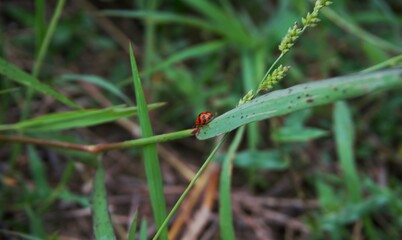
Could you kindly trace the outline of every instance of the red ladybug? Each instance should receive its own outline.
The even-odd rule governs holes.
[[[195,123],[196,121],[196,127],[194,131],[193,130],[193,134],[198,134],[200,127],[207,125],[214,117],[214,114],[210,112],[201,112],[197,117]]]
[[[196,119],[196,126],[197,128],[201,126],[204,126],[205,125],[213,119],[214,115],[213,113],[209,112],[201,112]]]

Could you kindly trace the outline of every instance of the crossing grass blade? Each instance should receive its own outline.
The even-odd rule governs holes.
[[[24,121],[19,122],[15,124],[0,125],[0,131],[5,130],[21,130],[34,132],[38,132],[59,131],[73,128],[86,127],[109,122],[134,115],[138,113],[138,107],[131,107],[127,108],[119,106],[104,109],[94,109],[70,111],[58,113],[50,114]],[[158,103],[154,104],[150,104],[148,109],[154,109],[164,105],[164,103]]]
[[[297,85],[289,88],[272,92],[256,98],[217,117],[206,126],[200,129],[197,138],[201,140],[210,138],[225,133],[229,132],[243,125],[253,122],[290,113],[299,110],[334,102],[338,100],[345,99],[371,93],[377,91],[387,90],[402,86],[402,68],[395,68],[376,72],[350,75],[350,76],[339,77]]]
[[[80,106],[65,96],[60,93],[49,86],[40,82],[37,78],[34,77],[22,70],[18,67],[8,62],[4,59],[0,57],[0,74],[1,74],[10,79],[23,85],[24,85],[30,89],[37,91],[43,94],[52,96],[53,97],[64,104],[73,108],[80,108]]]
[[[96,85],[104,89],[112,94],[116,96],[128,104],[131,103],[130,99],[117,87],[113,84],[107,81],[107,80],[95,75],[72,74],[64,74],[66,75],[62,75],[60,80],[63,81],[82,81],[91,83]]]
[[[166,204],[163,189],[161,171],[155,144],[151,144],[143,147],[143,156],[147,181],[149,189],[155,224],[158,228],[162,225],[166,215]],[[143,138],[154,136],[153,135],[151,124],[143,90],[133,51],[131,44],[130,45],[130,57],[133,76],[134,87],[138,109],[138,114]],[[167,239],[167,230],[163,228],[161,236],[162,239]]]
[[[95,234],[95,238],[98,240],[111,240],[116,239],[113,229],[111,219],[109,215],[106,191],[104,178],[105,172],[101,157],[100,155],[99,159],[99,163],[97,171],[95,177],[94,181],[93,202],[93,226]]]

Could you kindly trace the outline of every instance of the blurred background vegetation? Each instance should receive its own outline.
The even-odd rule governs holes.
[[[312,8],[312,2],[295,0],[275,1],[191,1],[66,1],[44,57],[36,73],[34,65],[38,65],[41,47],[58,1],[15,1],[3,0],[0,9],[0,55],[9,62],[34,75],[84,108],[99,109],[120,105],[135,105],[131,74],[128,43],[132,42],[148,103],[166,102],[165,106],[149,112],[155,135],[194,127],[194,118],[202,111],[222,113],[233,108],[248,90],[255,88],[267,69],[279,54],[278,45],[290,27]],[[402,97],[400,88],[383,93],[366,96],[348,101],[349,105],[327,105],[249,125],[234,162],[232,195],[235,232],[238,239],[400,239],[402,235]],[[75,151],[6,142],[0,142],[0,236],[13,239],[33,237],[41,239],[93,239],[90,199],[94,174],[95,155]],[[397,0],[368,0],[364,1],[337,1],[321,13],[318,26],[306,32],[281,62],[292,67],[278,89],[309,81],[354,73],[393,58],[402,58],[402,3]],[[148,219],[145,234],[151,236],[155,233],[140,149],[108,151],[104,157],[109,208],[118,238],[125,236],[135,210],[139,210],[139,220]],[[211,150],[214,142],[187,138],[158,145],[167,205],[169,210]],[[0,124],[11,124],[35,117],[72,109],[48,96],[36,93],[1,76],[0,87]],[[12,132],[16,135],[86,144],[117,142],[140,137],[140,131],[136,117],[115,122],[63,131],[25,132]],[[219,189],[214,182],[219,170],[219,163],[210,172],[210,181],[201,182],[204,199],[188,209],[187,223],[171,239],[219,239],[218,205],[214,196]],[[337,160],[343,151],[337,138],[337,121],[333,114],[350,121],[353,163],[357,166],[348,166]],[[208,206],[208,215],[200,216],[200,206]],[[357,182],[358,186],[347,186],[349,181]],[[352,168],[352,177],[346,173]],[[224,149],[218,158],[224,157]]]

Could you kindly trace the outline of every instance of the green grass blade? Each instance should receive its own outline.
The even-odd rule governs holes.
[[[25,212],[29,220],[30,233],[36,237],[38,237],[42,239],[45,239],[46,234],[44,225],[43,221],[42,216],[36,213],[32,208],[32,206],[27,203],[24,208],[25,210]]]
[[[47,179],[46,174],[46,170],[45,165],[38,155],[34,147],[32,146],[28,146],[28,151],[30,170],[34,180],[35,184],[35,190],[38,195],[37,196],[37,197],[42,198],[46,197],[49,194],[50,190]]]
[[[156,240],[159,237],[163,230],[167,225],[170,220],[178,209],[181,204],[192,188],[201,175],[212,160],[216,153],[222,145],[226,139],[227,135],[224,135],[223,137],[215,147],[204,163],[200,168],[183,193],[177,201],[164,221],[162,225],[158,230],[152,239],[152,240]]]
[[[114,17],[137,18],[149,19],[153,20],[156,24],[162,24],[177,23],[196,27],[214,32],[221,32],[221,30],[212,24],[206,21],[202,20],[198,18],[187,16],[183,16],[172,13],[160,12],[139,11],[123,10],[106,10],[101,12],[107,16]]]
[[[220,226],[220,232],[222,240],[230,240],[235,239],[235,233],[233,223],[232,209],[231,198],[231,183],[233,163],[234,156],[237,149],[241,141],[244,134],[244,127],[240,127],[237,132],[234,139],[230,146],[230,147],[222,164],[222,169],[220,177],[220,183],[219,200],[220,208],[219,212]]]
[[[224,41],[212,41],[210,42],[209,42],[190,47],[188,48],[173,54],[168,58],[162,62],[155,66],[142,72],[141,71],[141,75],[147,75],[151,73],[155,72],[170,66],[174,64],[175,63],[183,61],[190,58],[197,57],[208,54],[219,50],[226,46],[228,44]]]
[[[147,240],[147,227],[148,229],[147,225],[148,226],[146,218],[145,220],[144,218],[141,222],[140,230],[139,239],[140,240]]]
[[[339,101],[335,105],[334,113],[333,117],[334,125],[334,130],[336,142],[338,156],[340,161],[340,166],[344,175],[345,184],[348,190],[348,194],[354,203],[358,202],[361,198],[361,191],[360,182],[357,171],[355,163],[353,148],[354,140],[355,139],[353,122],[350,111],[348,107],[345,102]]]
[[[83,81],[91,83],[96,85],[106,90],[119,98],[127,103],[131,103],[130,99],[118,88],[117,87],[106,80],[98,76],[92,75],[71,74],[64,74],[66,75],[62,75],[60,80],[63,81]]]
[[[362,95],[377,91],[387,90],[402,86],[402,68],[392,69],[369,73],[352,75],[307,83],[294,86],[287,89],[275,91],[256,98],[215,118],[205,127],[201,128],[197,138],[200,139],[207,139],[233,130],[243,125],[253,122],[290,113],[299,110],[329,103],[339,100]]]
[[[33,76],[36,77],[38,76],[40,69],[47,51],[49,47],[50,41],[54,33],[60,17],[62,13],[62,10],[64,6],[65,2],[65,0],[57,0],[57,5],[55,11],[53,15],[47,31],[40,47],[38,55],[35,61],[32,73]]]
[[[13,124],[5,125],[0,125],[0,130],[22,130],[34,132],[38,132],[59,131],[74,128],[86,127],[109,122],[138,114],[138,108],[134,107],[124,108],[120,106],[110,108],[104,109],[95,109],[71,111],[51,114],[46,115]],[[158,103],[154,104],[150,104],[148,109],[155,109],[165,104],[163,103]]]
[[[41,46],[45,35],[46,29],[45,16],[45,0],[35,0],[35,41],[36,47],[35,49],[37,50],[36,55],[40,54],[39,53],[40,46]]]
[[[210,24],[217,26],[220,30],[219,32],[230,40],[239,44],[242,46],[248,47],[252,45],[253,41],[251,41],[252,37],[245,29],[239,19],[238,16],[230,14],[226,12],[222,8],[217,6],[206,0],[186,0],[185,3],[186,3],[209,19]]]
[[[38,210],[39,213],[43,213],[53,204],[56,199],[60,198],[61,194],[65,194],[67,185],[71,178],[73,174],[74,169],[74,165],[73,161],[68,161],[64,169],[61,180],[58,185],[47,197],[43,202],[42,200],[41,206]]]
[[[241,168],[253,170],[283,170],[289,168],[289,162],[287,159],[283,159],[280,154],[279,150],[269,150],[261,151],[251,150],[246,150],[237,153],[234,160],[234,166]]]
[[[349,197],[354,204],[362,204],[362,191],[358,173],[354,157],[353,146],[355,138],[353,122],[350,110],[345,102],[340,101],[335,104],[334,114],[333,116],[335,136],[337,151],[341,167],[344,177],[345,184],[347,188]],[[364,227],[369,239],[373,240],[378,238],[375,228],[371,220],[368,216],[363,216],[363,221]]]
[[[338,15],[335,11],[329,8],[327,8],[322,10],[322,13],[340,27],[351,33],[357,37],[367,42],[385,50],[397,52],[402,52],[402,47],[378,37],[368,32],[354,24],[351,22],[350,18],[346,18],[343,16]]]
[[[297,142],[304,142],[308,141],[325,136],[327,135],[327,131],[321,129],[309,127],[295,127],[291,126],[291,127],[286,126],[278,129],[275,129],[273,133],[272,134],[272,139],[276,142],[286,143]]]
[[[163,189],[161,171],[158,157],[156,147],[153,143],[143,147],[143,153],[145,169],[148,184],[155,223],[158,228],[161,226],[166,216],[166,204]],[[130,58],[133,77],[134,87],[138,109],[139,120],[142,132],[142,137],[149,137],[153,136],[149,115],[137,67],[131,44],[130,46]],[[161,236],[162,239],[167,239],[167,230],[163,229]]]
[[[2,58],[0,58],[0,74],[1,74],[10,79],[23,85],[24,85],[30,89],[37,91],[44,94],[52,96],[59,101],[73,108],[79,108],[81,107],[68,98],[55,90],[49,86],[40,82],[34,77],[22,70],[16,66],[8,62]]]
[[[16,237],[18,238],[16,239],[31,240],[43,240],[43,238],[35,237],[24,233],[13,231],[8,230],[4,229],[0,229],[0,234],[1,232],[4,236],[5,237],[10,236],[10,238],[11,239],[15,239],[11,237],[11,236]],[[6,239],[8,239],[7,237]]]
[[[95,234],[95,238],[98,240],[111,240],[116,239],[115,234],[114,236],[113,226],[109,215],[106,191],[104,179],[105,172],[101,157],[100,155],[99,159],[99,163],[97,171],[95,177],[94,181],[93,204],[93,227]]]
[[[135,240],[135,237],[137,225],[138,215],[138,211],[136,210],[134,214],[134,216],[130,225],[129,233],[128,238],[128,240]]]

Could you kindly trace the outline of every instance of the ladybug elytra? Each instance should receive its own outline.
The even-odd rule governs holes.
[[[201,126],[204,126],[205,125],[213,119],[214,115],[213,113],[209,112],[201,112],[196,119],[196,126],[197,128]]]

